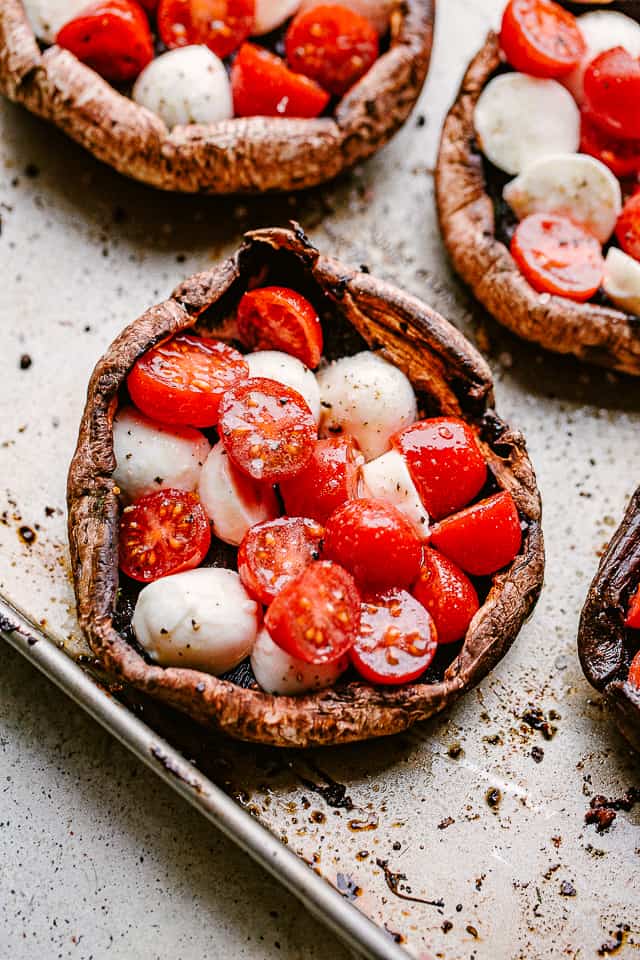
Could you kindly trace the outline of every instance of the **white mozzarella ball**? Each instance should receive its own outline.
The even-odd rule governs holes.
[[[249,377],[267,378],[288,386],[298,392],[306,402],[316,420],[320,418],[320,390],[314,373],[295,357],[280,351],[265,350],[252,353],[245,356],[249,369]]]
[[[114,453],[117,465],[113,476],[115,482],[127,498],[134,500],[145,494],[168,488],[192,491],[197,487],[202,467],[208,457],[211,447],[205,436],[195,428],[162,425],[150,419],[132,407],[124,407],[114,417],[113,432]]]
[[[385,34],[389,28],[390,15],[395,5],[395,0],[349,0],[347,5],[351,10],[367,19],[374,27],[380,35]],[[307,10],[320,5],[323,0],[303,0],[300,9]]]
[[[613,233],[622,205],[622,196],[619,182],[612,172],[600,161],[586,154],[548,155],[528,166],[525,171],[505,186],[503,196],[520,220],[533,213],[541,213],[563,215],[584,226],[604,244]]]
[[[636,260],[618,248],[612,247],[608,251],[605,261],[605,269],[603,287],[607,295],[617,307],[635,315],[640,315],[640,263]]]
[[[534,161],[549,154],[577,152],[580,136],[580,114],[575,102],[567,90],[554,80],[534,78],[521,73],[513,72],[494,77],[486,86],[478,99],[474,113],[474,124],[480,147],[493,164],[508,173],[517,174]]]
[[[159,579],[145,586],[140,592],[135,608],[132,624],[137,640],[154,661],[165,667],[174,666],[196,669],[218,675],[232,669],[251,652],[259,626],[259,607],[245,590],[236,571],[218,568],[199,568]]]
[[[300,6],[300,0],[256,0],[255,6],[254,23],[252,31],[252,36],[260,36],[270,32],[283,24],[285,20],[294,15]]]
[[[634,57],[640,56],[640,24],[630,17],[616,11],[596,10],[584,14],[577,18],[578,25],[586,43],[586,52],[579,65],[568,75],[561,80],[574,97],[578,104],[582,104],[584,100],[584,75],[588,66],[595,57],[604,52],[615,47],[622,46]]]
[[[426,539],[429,534],[429,517],[411,477],[404,458],[399,451],[391,450],[366,464],[360,469],[364,489],[360,496],[385,500],[397,508],[413,526],[419,537]]]
[[[417,404],[411,383],[402,371],[370,351],[364,351],[354,356],[341,358],[320,370],[317,376],[321,397],[320,436],[327,437],[343,432],[351,434],[356,440],[366,460],[371,460],[389,450],[392,435],[415,421],[417,417]]]
[[[296,695],[312,690],[319,690],[332,685],[348,666],[348,659],[345,655],[336,661],[318,665],[310,664],[292,656],[277,645],[272,639],[264,627],[258,634],[251,656],[251,664],[253,672],[260,687],[267,693],[281,695]]]
[[[174,126],[193,123],[208,124],[228,119],[234,115],[230,82],[223,62],[204,45],[192,45],[171,50],[157,57],[141,72],[133,88],[132,96],[135,101],[159,116],[171,130]]]
[[[238,546],[249,528],[257,523],[276,518],[279,514],[278,502],[272,486],[258,483],[240,473],[232,464],[222,442],[218,442],[212,449],[202,469],[199,480],[198,493],[203,506],[213,525],[213,531],[220,540]]]
[[[23,0],[24,9],[32,28],[38,39],[49,44],[54,43],[57,35],[61,28],[67,23],[78,16],[89,4],[88,0]]]

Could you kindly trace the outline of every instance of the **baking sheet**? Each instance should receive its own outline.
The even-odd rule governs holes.
[[[413,119],[383,153],[339,182],[304,196],[235,201],[165,196],[123,180],[33,118],[6,103],[0,106],[0,190],[3,346],[0,360],[0,593],[37,623],[73,658],[86,654],[74,617],[64,530],[64,482],[90,369],[114,335],[146,307],[167,295],[178,280],[229,253],[245,228],[299,219],[322,250],[359,265],[419,295],[454,321],[490,355],[500,413],[525,431],[541,486],[548,557],[546,585],[536,613],[507,657],[481,687],[448,713],[397,738],[328,750],[283,752],[221,741],[201,743],[199,763],[211,779],[414,956],[458,958],[555,957],[637,956],[640,932],[637,890],[640,811],[620,812],[610,833],[599,835],[583,821],[591,794],[618,796],[639,780],[638,762],[614,730],[603,703],[581,676],[574,647],[579,610],[599,555],[639,477],[640,383],[548,355],[511,337],[487,318],[452,276],[441,249],[432,201],[432,172],[439,127],[465,65],[502,8],[502,0],[442,0],[431,75]]]

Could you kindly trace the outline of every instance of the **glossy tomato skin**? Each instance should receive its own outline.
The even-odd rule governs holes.
[[[141,6],[133,0],[99,0],[86,8],[81,15],[66,23],[58,33],[56,41],[59,46],[70,51],[81,61],[112,83],[127,83],[133,81],[154,57],[153,42],[147,18]]]
[[[379,51],[379,40],[377,32],[368,20],[346,7],[338,4],[317,5],[299,13],[290,24],[285,40],[287,60],[292,70],[309,77],[333,95],[341,97],[365,74],[377,58]]]
[[[473,617],[479,608],[478,596],[474,586],[464,572],[454,563],[442,554],[430,548],[424,550],[423,563],[419,577],[412,590],[414,597],[428,610],[435,624],[439,643],[444,644],[455,642],[463,638]]]
[[[120,523],[119,542],[119,564],[122,571],[134,580],[147,583],[169,575],[195,568],[204,560],[210,546],[211,536],[209,520],[196,494],[174,489],[167,489],[143,496],[123,510]]]
[[[320,115],[328,105],[330,96],[312,79],[290,70],[285,61],[271,51],[251,43],[244,43],[239,50],[231,70],[231,82],[235,116],[243,117],[254,116],[276,116],[306,118],[314,118]]]
[[[324,560],[309,566],[280,592],[269,607],[265,616],[265,626],[273,641],[293,656],[313,664],[332,662],[345,654],[354,643],[360,623],[360,595],[354,580],[348,572],[336,564]]]
[[[536,291],[560,296],[579,302],[585,302],[593,296],[601,284],[604,272],[604,261],[599,241],[585,229],[563,216],[537,213],[527,216],[519,224],[511,241],[511,253],[522,274]]]
[[[327,559],[333,560],[351,572],[359,586],[364,589],[380,591],[394,587],[404,587],[414,582],[419,573],[422,555],[422,545],[411,524],[395,507],[383,500],[361,498],[346,502],[329,517],[325,528],[324,555]]]
[[[248,365],[240,353],[223,342],[186,333],[181,333],[149,350],[138,359],[128,377],[127,384],[132,401],[146,415],[162,423],[203,427],[217,425],[221,398],[227,389],[248,378]]]
[[[640,261],[640,193],[636,193],[626,201],[617,222],[615,232],[619,243],[623,251],[635,259]]]
[[[625,621],[625,625],[630,628],[636,629],[640,629],[640,585],[630,599]]]
[[[586,44],[574,16],[552,0],[510,0],[503,15],[500,37],[501,47],[508,61],[516,70],[540,78],[556,78],[566,75],[577,66],[586,52]]]
[[[350,660],[360,675],[372,684],[395,685],[410,682],[418,678],[431,663],[438,645],[437,632],[433,619],[425,608],[405,590],[395,589],[382,593],[368,596],[361,605],[360,629],[354,644],[349,651]]]
[[[311,457],[316,439],[317,426],[313,415],[301,395],[291,388],[266,378],[252,378],[225,392],[220,409],[219,432],[227,453],[236,467],[255,480],[276,483],[289,479],[300,472]]]
[[[621,139],[604,132],[595,121],[592,113],[584,106],[581,111],[581,129],[580,152],[590,155],[601,161],[618,177],[624,177],[636,175],[640,170],[640,139]]]
[[[588,65],[584,79],[584,88],[585,102],[595,122],[606,132],[621,139],[640,139],[640,62],[622,47],[616,47],[600,54]]]
[[[287,515],[310,517],[323,524],[335,510],[345,502],[358,496],[360,466],[365,462],[352,436],[346,434],[319,440],[315,443],[311,457],[303,470],[292,479],[279,484]]]
[[[522,540],[522,533],[517,509],[511,495],[504,490],[445,519],[432,528],[430,544],[469,574],[477,576],[489,575],[507,566],[519,552]]]
[[[255,11],[255,0],[160,0],[157,11],[157,23],[160,36],[164,44],[170,49],[193,44],[204,44],[220,58],[226,57],[239,47],[249,35],[253,26]]]
[[[320,559],[324,528],[314,520],[300,517],[282,517],[277,519],[260,523],[249,529],[240,546],[237,559],[240,578],[246,589],[253,598],[266,605],[270,604],[281,590],[304,571],[309,564]]]
[[[322,328],[315,307],[304,297],[295,291],[285,287],[272,286],[255,289],[244,294],[238,306],[237,320],[240,339],[251,350],[279,350],[294,356],[309,368],[314,369],[319,365],[322,354],[323,344]]]
[[[628,677],[628,682],[633,686],[640,689],[640,651],[637,652],[630,666]]]
[[[487,468],[473,431],[465,421],[452,417],[439,417],[416,422],[392,438],[392,443],[403,455],[412,478],[420,497],[430,516],[437,520],[467,505],[479,492],[486,482]]]

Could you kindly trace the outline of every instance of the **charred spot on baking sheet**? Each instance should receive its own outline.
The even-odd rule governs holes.
[[[19,364],[19,368],[24,371],[28,370],[32,365],[32,360],[31,356],[27,353],[23,353],[20,358]]]
[[[560,719],[559,715],[554,709],[550,710],[546,716],[541,708],[533,705],[530,703],[521,718],[526,725],[535,730],[540,731],[545,740],[551,740],[555,735],[557,731],[557,727],[552,721]]]
[[[397,897],[404,900],[443,909],[445,905],[443,899],[431,900],[419,897],[413,895],[411,886],[407,883],[407,877],[404,873],[391,871],[388,860],[376,858],[376,865],[383,870],[385,881],[389,890]]]
[[[26,546],[31,547],[37,541],[37,535],[35,530],[31,527],[27,525],[23,525],[18,528],[17,532],[19,538]]]
[[[322,783],[318,783],[297,773],[297,778],[307,789],[320,796],[328,806],[338,809],[353,810],[355,805],[352,799],[347,793],[347,789],[346,785],[336,781],[324,771],[317,767],[310,765],[313,771]]]
[[[590,808],[585,814],[585,824],[594,824],[598,833],[602,833],[608,830],[616,819],[617,811],[621,810],[627,812],[631,811],[636,803],[640,803],[640,788],[630,786],[620,798],[608,798],[602,795],[595,795],[590,802]]]
[[[492,811],[497,813],[502,799],[502,793],[498,787],[490,787],[485,794],[485,800],[487,804],[492,810]]]
[[[627,940],[631,927],[626,923],[619,923],[615,931],[610,931],[610,939],[604,942],[597,951],[598,956],[605,957],[612,956],[618,953]]]

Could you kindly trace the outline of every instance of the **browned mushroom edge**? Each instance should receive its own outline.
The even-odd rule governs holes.
[[[453,266],[483,305],[496,320],[521,337],[554,352],[574,355],[584,361],[636,375],[640,375],[640,318],[607,306],[594,303],[577,303],[562,297],[538,293],[523,276],[499,234],[498,216],[487,178],[487,165],[476,142],[473,119],[475,106],[481,92],[496,71],[504,65],[497,35],[490,33],[484,45],[468,67],[456,99],[444,123],[436,169],[436,199],[442,235]]]
[[[170,131],[159,117],[121,94],[67,51],[54,45],[41,52],[20,0],[2,0],[0,7],[0,92],[56,125],[101,160],[128,176],[165,190],[223,194],[239,192],[256,193],[306,188],[326,181],[379,150],[404,123],[420,93],[429,66],[436,0],[399,0],[391,16],[390,45],[363,78],[339,101],[333,116],[314,119],[298,119],[265,117],[239,118],[210,125],[181,125]]]
[[[536,602],[542,583],[544,563],[540,497],[522,434],[506,425],[493,410],[493,385],[486,363],[459,331],[423,303],[388,284],[317,253],[296,224],[293,229],[266,229],[246,234],[243,245],[233,257],[181,284],[167,301],[148,310],[119,335],[94,370],[68,481],[69,535],[79,622],[95,654],[112,675],[206,723],[242,739],[287,746],[334,744],[394,733],[445,708],[483,677],[507,651]],[[163,338],[187,327],[219,336],[232,336],[229,318],[249,282],[288,282],[313,300],[323,319],[326,353],[330,357],[372,347],[405,372],[414,385],[420,405],[428,413],[462,416],[477,428],[494,487],[510,490],[517,505],[523,528],[523,545],[513,564],[487,580],[487,595],[461,646],[452,648],[449,664],[438,681],[384,689],[353,680],[305,697],[271,696],[195,670],[153,666],[113,627],[118,585],[117,537],[120,508],[112,477],[115,466],[112,437],[113,418],[127,374],[138,357]]]
[[[629,598],[640,582],[640,487],[631,499],[624,517],[601,560],[597,573],[590,587],[581,617],[578,636],[579,657],[586,677],[595,688],[604,693],[613,705],[617,723],[623,733],[636,749],[640,750],[640,690],[626,681],[633,651],[628,630],[624,624]]]

